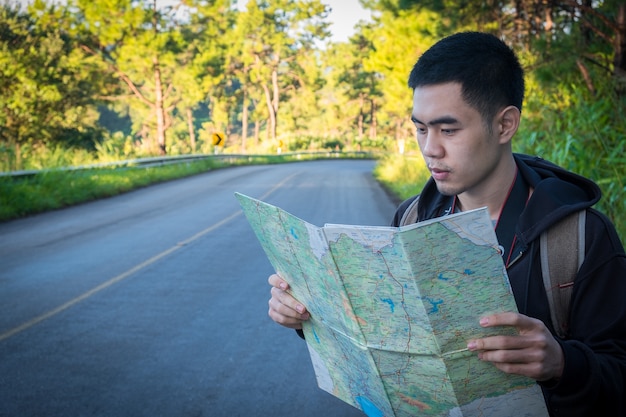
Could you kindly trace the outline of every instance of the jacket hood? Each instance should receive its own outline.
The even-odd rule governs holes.
[[[532,241],[550,226],[572,213],[591,207],[601,199],[601,189],[592,181],[584,177],[564,169],[539,157],[515,154],[514,157],[520,173],[533,191],[525,209],[520,217],[517,232],[521,239],[526,243]]]
[[[600,188],[593,181],[564,169],[539,157],[517,154],[513,154],[520,174],[533,191],[532,195],[519,219],[516,232],[524,246],[535,239],[550,226],[570,214],[592,206],[599,201],[601,194]],[[419,219],[427,219],[440,216],[445,208],[450,206],[452,197],[444,196],[439,193],[432,177],[424,187],[418,208]]]

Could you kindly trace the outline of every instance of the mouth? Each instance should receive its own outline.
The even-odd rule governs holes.
[[[428,167],[431,173],[432,177],[437,181],[443,180],[447,179],[450,174],[450,171],[445,169],[438,168],[432,167]]]

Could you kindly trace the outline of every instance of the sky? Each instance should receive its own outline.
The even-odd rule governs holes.
[[[364,10],[358,0],[321,0],[323,4],[330,6],[332,10],[328,17],[331,24],[330,30],[331,32],[331,40],[334,42],[346,42],[350,36],[354,33],[354,26],[361,20],[369,20],[371,17],[371,12]],[[238,4],[243,5],[248,0],[237,0]],[[29,3],[33,0],[19,0],[20,3]],[[173,0],[157,0],[161,3],[168,3]],[[46,0],[49,2],[63,0]]]
[[[364,10],[358,0],[325,0],[321,2],[331,6],[332,10],[329,16],[331,23],[332,40],[336,42],[345,42],[354,32],[354,26],[361,20],[371,20],[371,12]]]
[[[321,0],[322,3],[330,6],[332,10],[328,18],[331,23],[330,31],[332,35],[330,39],[334,42],[346,42],[350,36],[354,33],[354,26],[361,20],[369,20],[371,17],[371,12],[365,10],[360,4],[358,0]],[[238,0],[238,4],[245,4],[248,0]]]

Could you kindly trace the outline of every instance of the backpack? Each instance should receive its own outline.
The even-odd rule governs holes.
[[[584,209],[569,215],[555,224],[540,235],[540,253],[542,274],[548,300],[552,321],[555,331],[560,338],[564,338],[568,335],[569,327],[568,319],[570,310],[570,302],[577,273],[585,258],[585,238],[586,210]]]
[[[555,224],[540,235],[540,257],[542,276],[549,306],[553,326],[556,333],[560,338],[566,338],[569,330],[568,320],[570,309],[570,302],[577,273],[585,258],[585,238],[586,210],[584,209],[569,215]],[[417,211],[419,195],[415,200],[411,202],[403,214],[400,222],[400,226],[418,222]]]

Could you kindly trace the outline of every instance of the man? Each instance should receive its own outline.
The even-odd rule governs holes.
[[[524,92],[523,71],[514,53],[495,36],[468,31],[442,39],[419,58],[409,77],[409,85],[413,90],[413,107],[412,120],[416,126],[418,144],[432,176],[418,198],[414,197],[401,204],[393,220],[394,226],[417,220],[423,220],[486,206],[492,218],[519,312],[494,314],[479,319],[483,327],[511,326],[517,329],[518,336],[499,336],[467,341],[469,349],[504,372],[523,375],[535,379],[542,388],[551,416],[626,416],[626,410],[626,255],[612,224],[605,216],[590,207],[600,199],[600,191],[593,182],[540,159],[512,153],[511,141],[519,126]],[[585,238],[586,256],[576,277],[571,300],[568,335],[563,338],[556,336],[541,272],[539,238],[541,233],[568,215],[586,209]],[[269,316],[283,326],[299,329],[310,316],[305,307],[284,291],[290,287],[277,274],[268,278],[272,286]]]

